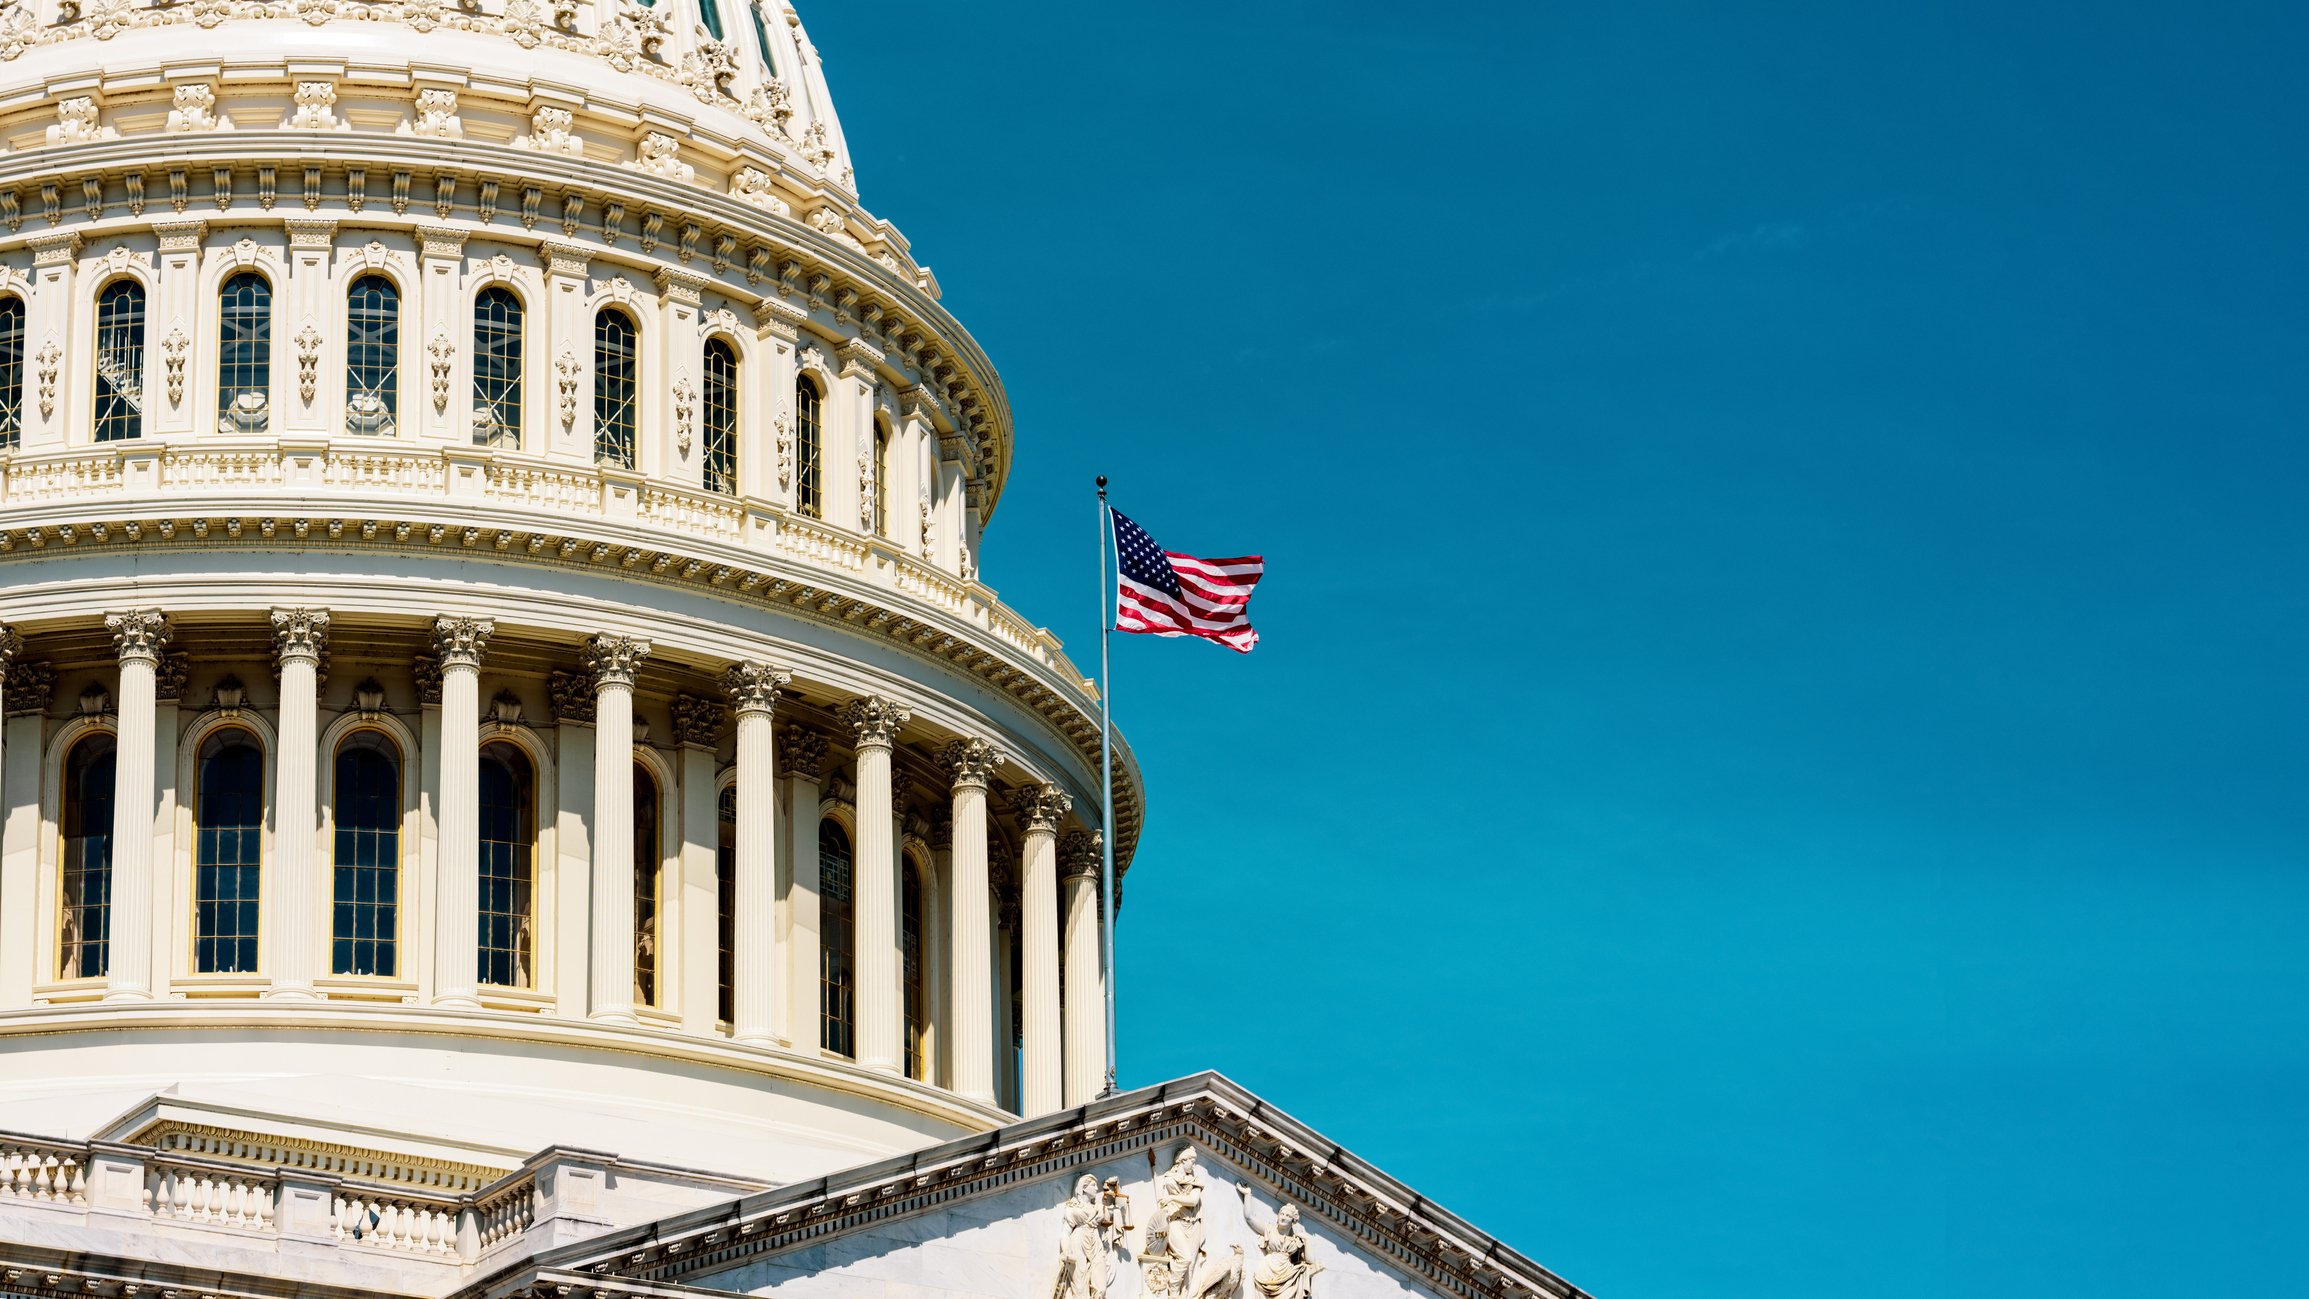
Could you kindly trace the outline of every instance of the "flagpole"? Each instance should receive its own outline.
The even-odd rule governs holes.
[[[1102,474],[1096,478],[1100,521],[1100,681],[1101,727],[1102,923],[1102,953],[1106,1051],[1104,1085],[1100,1095],[1112,1095],[1117,1089],[1116,1007],[1114,941],[1116,898],[1112,797],[1111,708],[1109,638],[1113,623],[1111,612],[1117,589],[1116,580],[1109,577],[1108,554],[1113,531],[1110,506],[1107,499],[1107,478]]]

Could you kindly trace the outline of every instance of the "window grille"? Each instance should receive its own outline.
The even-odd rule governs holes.
[[[336,755],[333,794],[333,840],[332,973],[340,975],[396,977],[401,793],[399,752],[392,742],[380,732],[363,730],[344,740]]]
[[[855,1023],[854,914],[851,840],[838,822],[824,818],[819,826],[823,1047],[846,1056],[855,1056]]]
[[[734,348],[721,338],[708,341],[704,354],[704,381],[702,399],[703,485],[707,491],[728,494],[737,493],[738,393],[738,364]]]
[[[480,801],[478,982],[490,986],[529,987],[533,966],[532,889],[536,837],[533,764],[517,745],[499,742],[483,746],[479,766]]]
[[[805,378],[797,383],[795,410],[796,418],[796,462],[797,506],[799,513],[810,518],[823,518],[821,395],[813,382]]]
[[[634,322],[621,311],[606,309],[597,313],[595,324],[594,388],[595,462],[630,469],[635,466],[637,431],[636,401],[638,370],[638,337]]]
[[[734,784],[721,789],[718,801],[717,875],[718,946],[718,1020],[734,1025],[734,962],[736,939],[736,891],[735,872],[736,790]]]
[[[698,0],[700,19],[715,41],[726,40],[722,20],[716,0]]]
[[[385,276],[370,274],[357,279],[348,291],[346,400],[345,427],[351,433],[390,436],[397,430],[399,335],[399,298],[396,286]]]
[[[228,279],[219,293],[219,346],[217,376],[217,429],[223,433],[263,433],[268,426],[271,352],[272,294],[270,283],[260,274],[245,271]]]
[[[928,1063],[926,1057],[927,1001],[925,985],[923,891],[920,870],[909,860],[902,870],[901,927],[900,936],[905,1027],[905,1072],[907,1077],[928,1082]]]
[[[145,290],[133,280],[120,280],[102,290],[97,307],[93,429],[96,442],[133,439],[141,435],[145,333]]]
[[[25,321],[25,305],[19,297],[0,298],[0,451],[19,445],[22,430]]]
[[[108,972],[114,803],[117,745],[111,733],[92,733],[75,744],[65,763],[63,796],[60,931],[58,976],[67,979],[104,977]]]
[[[632,839],[635,954],[635,1004],[654,1007],[658,1005],[659,921],[662,862],[659,826],[660,801],[657,786],[647,768],[636,763],[633,773]]]
[[[872,529],[875,535],[886,538],[889,534],[890,438],[887,426],[878,419],[874,425],[872,455],[872,463],[874,471],[872,510]]]
[[[197,845],[194,890],[194,969],[201,973],[253,973],[257,971],[262,828],[265,802],[263,753],[250,733],[235,729],[216,732],[202,744],[199,757],[196,814]]]
[[[473,442],[478,445],[519,449],[523,427],[522,354],[523,307],[511,290],[493,285],[476,298],[473,355]]]

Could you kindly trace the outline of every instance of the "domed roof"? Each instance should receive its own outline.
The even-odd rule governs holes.
[[[411,80],[486,83],[517,81],[620,106],[643,122],[666,120],[768,147],[799,170],[855,195],[851,158],[815,50],[795,9],[780,0],[219,0],[0,0],[0,99],[19,100],[27,91],[53,93],[188,60],[214,60],[228,83],[237,62],[291,59],[344,67],[351,80],[380,80],[398,74]]]

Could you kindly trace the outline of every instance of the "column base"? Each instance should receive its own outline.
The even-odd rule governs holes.
[[[482,1005],[476,996],[464,994],[448,994],[435,997],[432,1002],[434,1006],[446,1009],[481,1009]]]
[[[589,1021],[624,1027],[636,1026],[640,1022],[632,1011],[616,1010],[602,1010],[590,1013],[588,1017]]]
[[[101,998],[104,1003],[142,1002],[153,1000],[153,993],[144,989],[120,988],[122,989],[108,989]]]
[[[262,994],[262,999],[298,1002],[318,1002],[324,999],[311,987],[274,985]]]

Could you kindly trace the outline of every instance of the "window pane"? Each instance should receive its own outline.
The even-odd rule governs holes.
[[[383,734],[364,730],[348,738],[337,751],[334,776],[334,919],[332,973],[393,978],[397,973],[397,950],[392,938],[399,895],[398,867],[401,792],[398,751]]]
[[[482,984],[517,987],[530,987],[532,966],[529,902],[535,844],[534,771],[525,753],[514,744],[496,743],[482,747],[479,769],[479,935],[478,978]]]
[[[657,996],[659,895],[662,869],[658,788],[646,768],[636,765],[633,774],[633,875],[635,938],[635,996],[637,1006],[657,1006]]]
[[[16,447],[21,439],[25,322],[25,307],[21,298],[0,298],[0,450]]]
[[[738,366],[735,351],[727,342],[717,339],[709,341],[704,352],[703,423],[703,485],[707,491],[728,494],[737,493],[738,397]]]
[[[204,973],[254,973],[258,967],[260,845],[263,810],[263,755],[247,731],[223,730],[202,743],[199,760],[196,814],[198,853],[195,865],[195,970]]]
[[[630,318],[620,311],[605,309],[596,315],[594,375],[595,457],[598,463],[634,468],[636,453],[637,332]]]
[[[719,1021],[734,1024],[734,961],[736,942],[735,822],[736,818],[736,789],[732,784],[721,789],[718,803],[717,879]]]
[[[96,375],[93,420],[95,441],[134,439],[141,434],[142,387],[144,359],[145,291],[137,282],[122,279],[105,288],[98,301],[95,363]]]
[[[819,836],[821,904],[822,1010],[824,1048],[845,1055],[855,1056],[854,1026],[855,996],[852,854],[848,836],[839,824],[829,819],[820,821]]]
[[[350,433],[389,436],[397,431],[399,307],[398,290],[388,278],[368,274],[355,281],[348,293],[345,429]]]
[[[805,379],[798,383],[796,392],[797,506],[800,513],[808,517],[821,518],[823,514],[821,474],[822,462],[821,396],[812,381]]]
[[[476,299],[473,358],[474,414],[473,441],[479,445],[517,448],[521,445],[522,417],[522,386],[521,375],[523,310],[517,297],[505,287],[490,287]]]
[[[229,279],[220,292],[217,409],[217,430],[226,433],[263,433],[268,425],[272,303],[270,285],[262,275],[246,271]]]
[[[61,878],[62,891],[58,975],[62,978],[98,978],[108,974],[110,901],[116,743],[110,734],[91,734],[76,743],[65,764]]]
[[[902,870],[901,923],[900,935],[904,1010],[905,1072],[908,1077],[928,1081],[928,1063],[924,1051],[927,1026],[927,1013],[923,953],[923,892],[919,870],[909,861]]]

